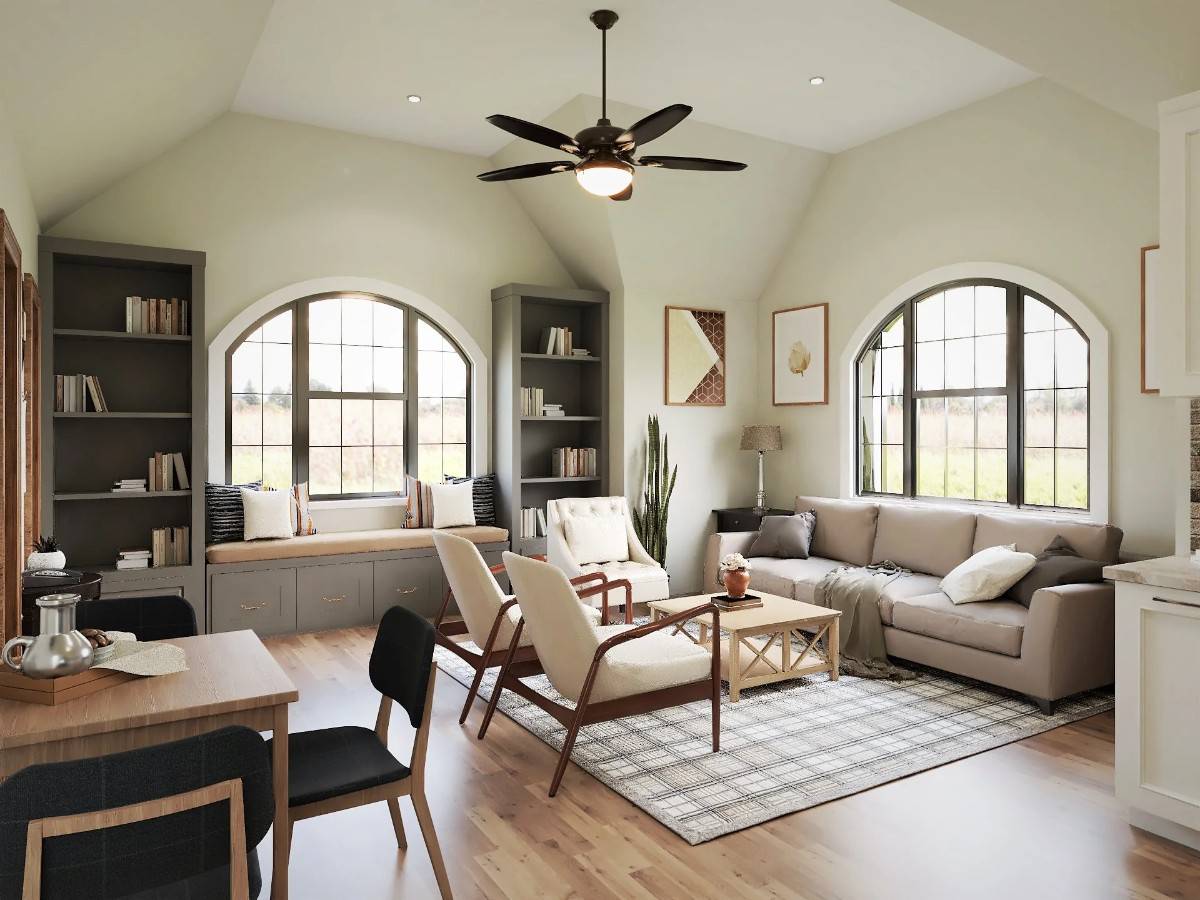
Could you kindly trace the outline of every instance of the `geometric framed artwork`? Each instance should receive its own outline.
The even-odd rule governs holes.
[[[780,310],[773,313],[772,330],[772,375],[773,403],[777,406],[819,405],[828,403],[828,303],[823,303]]]
[[[668,306],[665,310],[665,361],[664,400],[667,405],[698,406],[724,406],[726,401],[726,313],[721,310],[699,309]]]
[[[1140,248],[1140,389],[1143,394],[1159,394],[1156,366],[1157,362],[1155,341],[1157,326],[1156,322],[1158,291],[1159,245],[1150,245]]]

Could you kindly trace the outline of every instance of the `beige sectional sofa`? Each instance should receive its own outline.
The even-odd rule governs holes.
[[[796,511],[815,510],[816,525],[809,559],[782,559],[748,556],[757,531],[712,534],[705,558],[704,589],[718,590],[717,561],[726,553],[739,552],[751,558],[751,588],[812,603],[817,585],[828,572],[844,564],[864,565],[890,559],[915,573],[892,582],[882,593],[879,608],[889,655],[1001,686],[1027,695],[1049,713],[1057,699],[1114,682],[1114,589],[1110,583],[1073,584],[1037,590],[1029,607],[1007,599],[954,605],[938,587],[942,577],[974,553],[994,545],[1015,544],[1018,550],[1038,554],[1057,535],[1063,536],[1082,557],[1106,564],[1116,564],[1123,532],[1111,525],[888,502],[878,503],[798,496]]]

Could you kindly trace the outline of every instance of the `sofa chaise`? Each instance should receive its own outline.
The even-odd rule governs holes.
[[[916,504],[796,497],[796,511],[815,510],[816,522],[808,560],[749,556],[757,531],[712,534],[707,548],[703,582],[706,590],[721,590],[717,578],[718,560],[727,553],[740,552],[750,560],[752,589],[813,603],[816,589],[825,574],[845,564],[861,565],[890,560],[915,573],[892,582],[882,593],[879,606],[888,655],[1000,686],[1026,695],[1049,714],[1061,698],[1114,682],[1114,587],[1109,583],[1071,584],[1036,590],[1028,608],[1008,598],[955,605],[940,589],[940,579],[973,554],[990,546],[1014,544],[1018,550],[1038,554],[1059,534],[1083,557],[1107,565],[1116,563],[1123,534],[1116,526],[1037,516],[976,512]]]

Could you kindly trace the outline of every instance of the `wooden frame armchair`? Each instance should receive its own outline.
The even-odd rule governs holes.
[[[530,701],[568,729],[549,790],[551,798],[556,795],[581,726],[707,699],[711,702],[713,753],[720,750],[720,641],[713,642],[711,654],[685,636],[662,632],[703,614],[711,614],[714,633],[719,633],[719,609],[710,602],[639,627],[615,626],[595,628],[579,610],[562,601],[573,588],[565,574],[549,564],[505,552],[504,559],[523,612],[510,641],[506,659],[481,724],[479,739],[484,737],[505,688]],[[533,644],[545,666],[545,673],[559,694],[577,703],[574,708],[547,698],[523,683],[514,662],[527,619],[532,621]]]
[[[499,667],[504,663],[512,634],[520,615],[516,599],[503,593],[493,577],[505,571],[504,563],[488,567],[474,543],[456,535],[435,530],[433,538],[449,584],[443,603],[434,623],[436,642],[454,653],[474,668],[475,674],[459,718],[460,725],[465,722],[487,669]],[[614,590],[625,590],[626,622],[632,622],[631,585],[626,581],[610,581],[604,573],[594,572],[570,579],[579,601],[599,595],[603,600],[598,622],[607,624],[609,616],[608,594]],[[542,669],[531,642],[527,640],[517,648],[513,662],[514,669],[524,676],[540,673]],[[443,620],[453,598],[458,598],[462,622],[447,623]],[[468,632],[480,652],[475,652],[451,638]]]

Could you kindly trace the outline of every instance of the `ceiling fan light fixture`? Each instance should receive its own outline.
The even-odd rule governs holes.
[[[611,197],[624,191],[633,182],[633,170],[631,166],[613,157],[595,157],[576,165],[575,172],[578,182],[583,189],[596,196]]]

